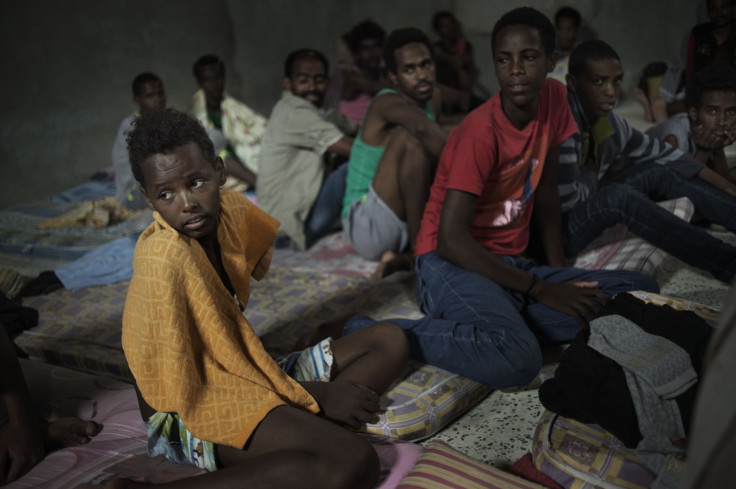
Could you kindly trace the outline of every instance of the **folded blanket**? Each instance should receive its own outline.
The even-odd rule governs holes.
[[[50,228],[57,228],[75,226],[85,226],[104,227],[141,216],[144,211],[133,211],[121,206],[115,197],[107,197],[99,200],[90,200],[84,201],[65,213],[59,216],[41,221],[36,224],[36,227],[41,229]]]
[[[249,297],[250,275],[259,280],[266,272],[271,258],[273,241],[279,224],[239,193],[223,191],[217,233],[223,263],[238,300],[229,293],[197,241],[180,234],[166,223],[158,213],[154,213],[154,222],[142,234],[136,247],[132,277],[124,310],[122,342],[127,361],[145,400],[157,411],[178,413],[185,425],[197,438],[241,449],[253,431],[268,412],[277,406],[287,404],[318,412],[318,404],[299,384],[284,373],[266,351],[242,313]]]

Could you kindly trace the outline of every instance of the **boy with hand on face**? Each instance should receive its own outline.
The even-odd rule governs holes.
[[[560,213],[557,179],[559,144],[578,130],[566,104],[564,85],[546,77],[553,65],[554,29],[549,20],[535,9],[524,7],[505,14],[495,25],[492,35],[492,48],[500,92],[470,114],[451,133],[441,157],[417,238],[415,265],[419,306],[426,316],[418,320],[391,320],[403,327],[409,339],[412,357],[498,388],[523,385],[531,381],[541,369],[542,356],[538,340],[570,341],[610,297],[621,291],[640,290],[658,291],[657,284],[650,278],[636,272],[600,271],[562,268],[564,261],[560,231]],[[550,266],[541,266],[521,256],[528,245],[531,213],[536,213]],[[374,322],[359,315],[348,322],[344,331],[355,331]]]
[[[378,456],[367,441],[338,424],[356,428],[370,420],[379,407],[379,398],[405,364],[407,349],[404,334],[395,324],[387,323],[283,357],[279,363],[269,356],[243,314],[249,295],[250,277],[261,279],[269,267],[278,223],[238,192],[219,190],[226,179],[222,159],[215,156],[213,145],[202,126],[189,116],[171,109],[141,120],[128,138],[132,167],[149,206],[154,210],[154,222],[142,233],[136,248],[134,271],[124,309],[122,343],[128,364],[135,378],[141,412],[149,432],[149,455],[163,454],[169,461],[195,465],[211,473],[162,485],[176,488],[283,487],[353,489],[374,487],[379,474]],[[118,478],[108,487],[117,488],[149,486]]]
[[[663,200],[688,197],[705,219],[736,231],[736,186],[688,154],[634,129],[623,119],[612,112],[618,97],[623,77],[623,71],[619,57],[612,47],[600,40],[590,40],[582,43],[572,51],[568,78],[569,104],[580,131],[564,142],[561,148],[559,190],[562,206],[565,250],[568,255],[576,254],[608,227],[618,223],[625,223],[631,232],[689,264],[705,270],[726,283],[730,283],[736,274],[736,248],[714,237],[707,232],[680,219],[655,203],[652,199]],[[613,162],[621,156],[628,156],[635,164],[621,174],[609,179],[607,173]]]
[[[690,155],[710,168],[724,178],[736,184],[734,176],[727,164],[724,148],[732,144],[736,139],[736,69],[729,67],[709,66],[696,73],[687,81],[685,100],[687,112],[674,115],[664,122],[646,131],[648,135],[664,141]]]

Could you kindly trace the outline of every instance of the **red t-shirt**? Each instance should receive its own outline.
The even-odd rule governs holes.
[[[436,250],[438,229],[442,207],[447,189],[464,191],[478,196],[470,230],[471,236],[493,253],[500,256],[519,256],[527,247],[529,235],[529,224],[534,202],[534,192],[539,182],[549,148],[558,145],[579,130],[568,106],[566,86],[555,80],[547,79],[544,85],[535,116],[522,131],[515,128],[503,112],[499,93],[466,116],[462,124],[451,132],[441,156],[429,199],[426,205],[415,250],[416,256]]]

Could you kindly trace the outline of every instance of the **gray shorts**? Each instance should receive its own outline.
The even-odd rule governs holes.
[[[375,192],[371,184],[368,194],[352,203],[343,221],[343,230],[358,254],[368,260],[379,261],[384,251],[392,250],[400,253],[406,251],[409,245],[409,236],[407,226]]]

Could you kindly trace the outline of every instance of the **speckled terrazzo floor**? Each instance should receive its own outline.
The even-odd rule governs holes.
[[[545,365],[537,378],[530,385],[520,388],[493,392],[480,403],[432,438],[422,441],[425,445],[434,438],[443,440],[458,450],[472,457],[503,469],[508,469],[510,465],[530,450],[536,424],[544,409],[538,399],[537,390],[542,381],[553,376],[561,349],[546,354]],[[728,285],[713,278],[707,273],[691,267],[672,257],[668,257],[656,276],[663,294],[696,302],[719,309],[728,289]],[[713,235],[736,246],[736,234],[710,231]]]

